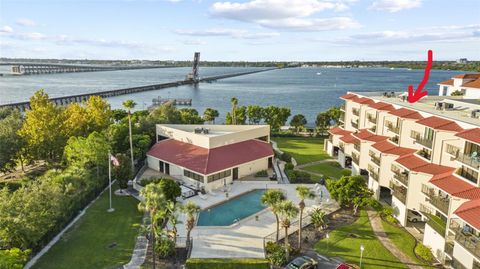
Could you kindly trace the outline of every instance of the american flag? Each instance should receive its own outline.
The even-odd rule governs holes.
[[[110,155],[110,160],[114,166],[119,166],[120,164],[117,158],[112,155]]]

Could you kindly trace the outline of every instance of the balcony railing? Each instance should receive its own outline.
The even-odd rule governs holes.
[[[446,222],[444,221],[439,217],[435,215],[426,213],[427,217],[427,224],[443,237],[445,237],[446,229]],[[424,213],[426,212],[421,212]]]
[[[381,158],[374,155],[370,155],[371,161],[377,165],[380,166],[381,159],[379,159]]]
[[[377,170],[379,170],[369,165],[368,168],[370,178],[371,177],[376,181],[378,182],[379,180],[379,176]]]
[[[376,117],[371,115],[372,114],[367,114],[367,120],[372,123],[375,124],[376,124]]]
[[[389,140],[396,144],[398,144],[399,140],[399,136],[392,136],[394,137],[390,137]]]
[[[447,153],[456,157],[457,157],[460,151],[460,149],[459,148],[449,144],[447,144],[446,147],[446,151]]]
[[[431,160],[431,152],[427,150],[423,149],[421,150],[420,150],[417,152],[416,153],[420,156],[426,159]]]
[[[404,204],[406,204],[407,189],[406,188],[393,183],[394,182],[390,182],[390,189],[392,189],[392,195],[395,197]]]
[[[352,154],[352,160],[355,164],[359,165],[359,156],[357,154],[353,153]]]
[[[416,142],[417,143],[422,145],[426,147],[431,149],[432,148],[433,140],[433,139],[424,138],[420,136],[415,136],[414,138]]]
[[[394,174],[394,178],[402,183],[407,186],[408,186],[409,178],[409,173],[407,172],[401,172],[398,170],[392,170],[392,171]]]
[[[373,125],[373,126],[368,129],[373,133],[376,133],[376,125]]]
[[[361,144],[357,143],[352,144],[354,145],[354,149],[358,151],[359,153],[360,151],[360,145]]]
[[[456,160],[462,163],[472,167],[476,169],[480,169],[480,153],[479,153],[474,156],[471,154],[458,153]]]
[[[474,255],[478,258],[480,258],[480,237],[470,233],[466,233],[462,231],[463,232],[456,233],[455,240],[457,242]]]
[[[340,144],[339,145],[339,149],[343,152],[345,152],[344,144],[342,143]]]
[[[434,190],[430,188],[426,187],[422,187],[421,192],[425,194],[428,198],[428,202],[435,207],[448,216],[448,212],[450,200],[449,198],[445,198],[435,194]]]
[[[351,122],[352,127],[356,128],[357,130],[358,128],[358,122],[352,121]]]
[[[345,111],[345,104],[344,104],[340,106],[340,110],[343,111]]]
[[[399,134],[399,128],[396,124],[395,126],[392,122],[387,121],[386,124],[386,126],[388,130],[397,134]]]
[[[454,243],[452,242],[446,242],[445,245],[445,253],[446,253],[451,257],[453,257],[453,253]]]
[[[352,114],[358,116],[359,116],[359,109],[353,108],[352,110]]]

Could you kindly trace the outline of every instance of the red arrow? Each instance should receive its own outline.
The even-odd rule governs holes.
[[[413,86],[411,85],[408,86],[408,100],[410,103],[414,103],[418,101],[420,99],[428,94],[428,92],[427,91],[423,91],[423,89],[428,81],[433,60],[433,54],[432,50],[428,50],[428,59],[424,74],[424,76],[421,82],[415,92],[413,90]]]

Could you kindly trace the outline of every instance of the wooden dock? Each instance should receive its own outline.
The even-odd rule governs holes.
[[[49,99],[58,105],[66,105],[70,103],[77,102],[82,102],[87,101],[90,96],[98,96],[105,98],[123,95],[168,88],[176,87],[184,85],[192,85],[197,83],[206,82],[211,82],[216,80],[229,78],[268,71],[278,69],[276,68],[265,69],[252,71],[227,74],[220,75],[201,78],[197,81],[191,80],[185,80],[177,81],[166,83],[150,85],[135,87],[102,91],[97,92],[74,95],[59,97],[51,98]],[[24,102],[21,102],[5,104],[0,104],[0,108],[5,107],[12,107],[18,109],[22,112],[30,109],[30,104],[29,100]]]

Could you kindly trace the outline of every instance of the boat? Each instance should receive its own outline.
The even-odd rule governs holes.
[[[317,72],[316,75],[321,75],[321,72]]]

